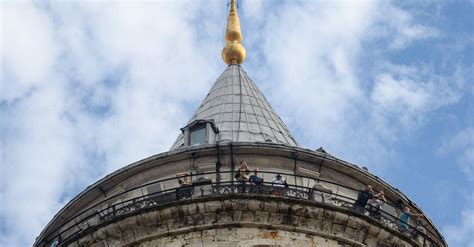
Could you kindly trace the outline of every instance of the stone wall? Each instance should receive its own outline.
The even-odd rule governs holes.
[[[142,213],[128,216],[91,229],[69,246],[299,246],[401,246],[417,246],[417,243],[367,217],[355,214],[345,209],[312,202],[270,196],[250,195],[223,195],[200,199],[190,199],[164,205]]]

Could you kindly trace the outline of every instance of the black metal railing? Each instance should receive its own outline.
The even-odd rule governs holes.
[[[196,174],[187,174],[180,176],[167,178],[137,186],[127,190],[108,197],[101,201],[72,216],[68,221],[51,231],[39,242],[39,246],[65,245],[79,238],[84,231],[107,223],[117,218],[129,215],[167,203],[196,198],[202,198],[208,196],[232,194],[252,194],[291,198],[318,202],[344,208],[351,209],[358,194],[359,190],[325,179],[272,171],[259,171],[258,176],[265,179],[260,183],[256,184],[247,181],[235,180],[232,175],[234,171],[223,171],[218,173],[212,172]],[[384,225],[403,234],[407,237],[412,238],[422,246],[439,246],[433,239],[439,239],[437,234],[429,229],[414,225],[406,225],[398,219],[399,208],[392,202],[388,201],[384,205],[382,209],[376,209],[369,206],[361,213],[378,221]],[[171,185],[170,188],[151,193],[144,192],[150,185]],[[284,176],[289,183],[284,185],[268,182],[278,174]],[[178,184],[178,179],[191,181],[188,183]],[[297,181],[308,186],[293,184]]]

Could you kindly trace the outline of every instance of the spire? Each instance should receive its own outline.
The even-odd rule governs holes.
[[[222,51],[222,59],[229,65],[217,80],[200,106],[188,122],[185,127],[181,128],[182,133],[178,137],[170,150],[174,150],[197,145],[232,142],[270,143],[300,147],[284,123],[272,108],[268,101],[240,65],[246,58],[245,50],[241,43],[243,38],[241,33],[237,10],[236,0],[230,0],[230,11],[227,21],[225,37],[226,45]]]
[[[227,21],[225,37],[226,44],[222,51],[222,57],[225,63],[230,65],[231,64],[242,64],[246,58],[246,52],[244,48],[241,43],[243,39],[240,27],[239,19],[237,13],[237,7],[236,0],[230,0],[230,10],[229,15]]]
[[[281,144],[289,146],[299,146],[284,123],[273,109],[268,101],[240,65],[229,65],[217,80],[200,106],[188,122],[186,126],[200,120],[212,120],[218,130],[214,143],[217,142],[223,143],[228,142],[255,142]],[[171,150],[175,150],[181,147],[185,147],[185,134],[181,133],[171,148]]]

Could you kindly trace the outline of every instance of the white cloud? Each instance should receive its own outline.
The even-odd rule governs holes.
[[[393,143],[420,125],[427,114],[441,107],[456,102],[459,98],[459,88],[445,84],[444,80],[453,78],[439,75],[428,66],[412,64],[404,66],[396,65],[384,55],[386,48],[400,50],[419,40],[424,40],[437,37],[438,31],[434,28],[417,23],[411,13],[388,3],[367,2],[361,3],[354,2],[313,4],[309,2],[301,2],[297,4],[288,4],[273,11],[262,24],[264,32],[260,32],[262,44],[252,44],[262,48],[269,70],[265,72],[258,71],[258,76],[263,76],[263,87],[270,91],[270,100],[276,104],[288,124],[304,131],[301,142],[305,145],[324,145],[328,151],[340,157],[378,169],[383,167],[382,163],[395,159],[395,150],[391,147]],[[262,11],[266,10],[267,6],[263,6]],[[375,41],[383,43],[375,45]]]
[[[463,93],[460,89],[464,84],[464,80],[456,73],[452,75],[437,75],[432,68],[412,66],[404,66],[389,64],[382,64],[378,70],[380,71],[375,75],[372,89],[370,95],[372,115],[375,127],[384,136],[389,139],[393,139],[400,135],[404,132],[408,133],[425,123],[425,118],[432,112],[444,106],[456,103],[461,97]]]
[[[391,4],[381,4],[378,12],[374,14],[378,16],[379,22],[373,26],[374,37],[387,39],[388,43],[388,48],[398,50],[405,48],[415,41],[423,40],[440,36],[440,31],[435,28],[418,23],[415,19],[412,12],[396,7]]]
[[[462,214],[461,223],[457,225],[449,225],[443,228],[443,232],[445,233],[448,243],[452,246],[474,247],[474,238],[472,237],[474,234],[474,209],[467,209],[462,211],[461,216]],[[474,195],[471,194],[472,198]]]
[[[437,152],[442,155],[452,155],[456,157],[456,161],[462,168],[463,172],[465,172],[466,176],[470,181],[474,181],[474,127],[468,127],[459,131],[454,136],[448,137],[446,141],[442,143]]]
[[[10,101],[21,96],[30,89],[41,84],[46,83],[48,74],[54,65],[58,54],[56,48],[57,44],[52,34],[54,31],[47,15],[40,11],[30,4],[22,3],[2,3],[2,34],[1,57],[2,69],[0,87],[0,100],[5,100]],[[8,83],[8,81],[13,81],[16,83]]]
[[[0,109],[2,116],[1,205],[2,231],[0,246],[30,245],[45,225],[62,206],[86,186],[108,173],[127,164],[168,149],[179,133],[179,126],[188,120],[189,114],[182,105],[200,100],[224,67],[218,61],[219,52],[215,50],[222,37],[218,36],[197,39],[199,30],[192,26],[192,21],[202,10],[203,6],[189,3],[178,4],[169,2],[157,3],[55,3],[36,4],[24,3],[2,3],[2,84]],[[205,30],[212,33],[216,30]]]
[[[418,111],[425,108],[429,100],[430,94],[418,86],[417,82],[411,81],[402,80],[398,81],[394,79],[391,75],[387,74],[382,74],[378,79],[379,83],[375,85],[375,87],[372,93],[372,100],[380,107],[384,109],[392,109],[399,110],[396,108],[402,108],[406,109],[410,111]]]

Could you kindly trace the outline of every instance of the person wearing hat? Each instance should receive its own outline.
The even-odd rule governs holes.
[[[283,177],[279,174],[277,174],[275,178],[272,181],[272,186],[275,188],[272,190],[272,194],[274,195],[283,196],[285,192],[285,188],[288,186],[286,180],[282,178]]]

